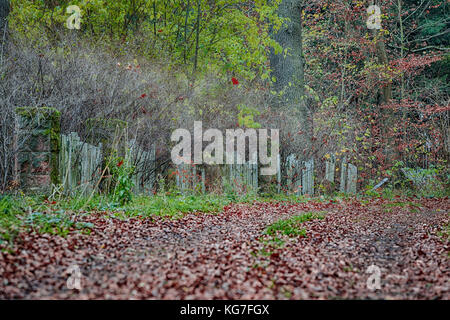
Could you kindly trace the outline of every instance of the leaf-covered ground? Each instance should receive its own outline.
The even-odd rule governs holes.
[[[13,249],[0,253],[0,298],[7,299],[273,299],[334,299],[338,298],[411,299],[450,299],[449,277],[450,273],[448,230],[450,206],[450,199],[408,200],[388,201],[379,198],[365,202],[353,200],[302,203],[298,204],[278,203],[235,204],[227,206],[219,215],[203,214],[188,214],[178,220],[139,218],[124,220],[115,219],[105,212],[94,213],[78,218],[83,222],[95,225],[90,235],[74,231],[65,237],[54,235],[22,232]],[[265,233],[267,226],[281,219],[285,219],[307,212],[321,212],[326,217],[303,222],[301,226],[306,230],[306,235],[273,237]],[[82,274],[81,291],[67,289],[68,269],[71,265],[79,265]],[[371,274],[365,272],[370,265],[379,266],[381,273],[381,290],[369,290],[366,283]]]

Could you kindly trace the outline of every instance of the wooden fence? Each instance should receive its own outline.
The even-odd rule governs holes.
[[[84,194],[91,192],[96,187],[96,182],[100,179],[102,163],[102,145],[94,146],[81,141],[77,133],[72,132],[68,135],[61,135],[60,164],[60,174],[64,192],[68,194],[76,192],[80,192]]]
[[[258,187],[258,162],[257,153],[253,154],[252,159],[241,164],[239,164],[237,153],[234,153],[234,164],[229,164],[219,165],[222,186],[225,188],[229,188],[239,193],[246,192],[250,189],[257,191]],[[177,187],[181,192],[194,191],[205,193],[206,191],[206,170],[205,166],[200,166],[192,164],[181,164],[176,167],[176,183]]]
[[[298,160],[295,155],[291,155],[286,158],[285,164],[281,164],[280,157],[278,155],[276,179],[278,188],[278,193],[282,191],[299,195],[309,195],[311,196],[315,194],[315,178],[316,176],[314,159],[303,161]],[[244,192],[250,188],[254,190],[258,190],[259,182],[259,168],[257,160],[257,155],[255,154],[252,160],[242,164],[228,164],[220,166],[223,187],[229,187],[238,192]],[[204,193],[206,188],[205,167],[188,164],[182,164],[176,167],[176,184],[179,190],[183,192],[196,190]],[[340,162],[340,170],[339,191],[343,193],[351,193],[355,194],[357,191],[357,167],[347,161],[345,155]],[[325,179],[334,185],[336,173],[337,163],[335,154],[331,156],[325,163]]]
[[[91,192],[98,187],[98,183],[102,173],[103,158],[102,145],[95,146],[82,141],[76,132],[61,136],[60,163],[60,173],[64,192],[68,194],[79,192],[86,194]],[[284,191],[301,195],[315,195],[315,167],[314,158],[307,161],[301,161],[294,155],[290,155],[282,165],[278,156],[276,179],[278,186],[278,192]],[[132,178],[135,186],[133,191],[137,194],[152,194],[155,188],[156,176],[155,148],[153,146],[150,151],[145,151],[137,145],[134,141],[130,141],[128,148],[128,157],[136,169]],[[235,164],[225,164],[220,166],[220,172],[223,186],[239,192],[246,192],[250,189],[258,190],[259,184],[259,169],[257,154],[255,153],[251,160],[239,165],[235,154]],[[206,184],[207,167],[188,164],[181,164],[176,167],[176,177],[175,182],[178,189],[183,193],[193,191],[206,193]],[[357,168],[344,156],[340,162],[340,172],[339,191],[347,193],[357,193]],[[325,163],[325,180],[334,184],[337,164],[336,158],[333,154]]]
[[[104,158],[102,144],[95,146],[87,143],[81,140],[77,133],[72,132],[68,135],[61,135],[61,146],[59,155],[60,165],[60,173],[63,189],[66,194],[80,192],[84,194],[88,194],[98,187],[103,171]],[[155,173],[156,169],[155,158],[155,150],[154,145],[150,151],[146,151],[141,148],[132,140],[128,147],[129,151],[127,156],[135,168],[134,174],[132,178],[134,183],[134,192],[137,194],[152,194],[155,184]]]
[[[286,177],[286,181],[285,185],[287,190],[295,193],[298,195],[302,194],[305,195],[314,195],[314,158],[307,161],[299,161],[295,155],[290,155],[286,158],[285,167]]]
[[[150,194],[154,192],[157,172],[155,152],[155,146],[145,150],[134,141],[129,141],[127,131],[118,138],[116,148],[113,140],[106,139],[127,126],[121,121],[105,121],[101,119],[94,119],[88,123],[98,126],[95,134],[85,142],[74,132],[67,135],[61,135],[61,143],[50,134],[60,130],[59,115],[56,109],[48,108],[33,109],[27,108],[20,108],[16,111],[18,116],[17,134],[19,141],[24,136],[32,136],[28,141],[21,141],[15,160],[14,173],[24,190],[43,190],[54,185],[61,185],[64,193],[90,193],[100,188],[108,191],[108,181],[111,181],[110,172],[105,170],[108,156],[113,148],[135,167],[132,178],[134,182],[134,192],[138,194]],[[315,159],[302,159],[295,155],[289,155],[283,163],[278,154],[275,174],[268,179],[260,176],[257,152],[247,155],[246,161],[238,161],[238,155],[235,151],[233,164],[217,165],[218,172],[210,173],[212,166],[183,164],[176,167],[176,186],[183,192],[192,190],[205,193],[208,187],[215,183],[239,192],[257,191],[262,183],[266,186],[268,181],[272,184],[276,181],[278,192],[294,193],[298,195],[315,195],[317,187],[316,180],[322,182],[322,172],[317,172]],[[357,169],[344,155],[338,164],[336,157],[332,155],[325,162],[325,179],[331,183],[334,191],[336,173],[340,170],[339,191],[347,193],[357,193]],[[32,120],[39,113],[38,121]]]
[[[357,191],[357,167],[350,163],[348,163],[347,157],[343,156],[341,163],[340,176],[339,191],[343,193],[351,193],[355,194]],[[335,182],[336,162],[336,158],[334,154],[326,161],[325,178],[326,180],[334,184]]]

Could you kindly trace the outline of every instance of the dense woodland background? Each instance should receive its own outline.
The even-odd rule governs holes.
[[[0,54],[0,190],[6,190],[12,186],[13,156],[14,109],[25,106],[51,106],[61,111],[63,133],[77,132],[83,137],[86,133],[86,120],[93,117],[116,118],[128,121],[131,134],[144,149],[155,143],[159,171],[164,173],[170,164],[170,135],[175,128],[193,128],[193,121],[203,121],[204,128],[262,127],[280,129],[282,159],[293,153],[303,158],[327,159],[334,152],[338,157],[345,155],[358,166],[360,186],[372,186],[383,177],[390,177],[393,183],[401,167],[424,168],[436,177],[436,184],[443,187],[449,181],[448,164],[450,153],[450,51],[450,4],[444,0],[397,0],[393,1],[315,0],[129,0],[117,1],[95,0],[0,0],[1,41]],[[369,30],[366,25],[367,7],[374,3],[381,7],[382,30]],[[65,12],[68,5],[78,5],[82,11],[81,30],[69,30],[65,24],[70,14]]]

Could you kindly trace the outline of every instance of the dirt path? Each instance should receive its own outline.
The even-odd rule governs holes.
[[[111,218],[103,213],[82,217],[83,221],[95,223],[94,231],[90,236],[74,233],[65,238],[50,235],[22,234],[13,254],[0,252],[0,298],[111,299],[288,299],[380,298],[389,299],[413,298],[450,299],[449,279],[450,271],[448,242],[437,234],[441,227],[449,222],[450,200],[442,199],[400,204],[378,199],[366,205],[354,201],[299,204],[278,204],[256,203],[252,205],[234,205],[227,207],[218,215],[191,214],[177,221],[141,219],[120,220]],[[289,239],[281,249],[267,245],[261,237],[265,227],[275,220],[308,211],[327,211],[326,219],[305,222],[307,237]],[[79,265],[82,275],[82,291],[68,289],[66,283],[69,276],[66,272],[70,265]],[[379,267],[381,290],[367,289],[367,281],[371,274],[365,272],[370,265]]]

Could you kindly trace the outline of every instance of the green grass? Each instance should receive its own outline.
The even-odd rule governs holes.
[[[135,217],[133,216],[145,217],[158,216],[174,218],[178,218],[184,216],[182,214],[199,212],[204,213],[217,213],[221,211],[225,205],[227,205],[232,202],[224,197],[213,195],[191,195],[187,196],[164,196],[142,197],[135,198],[132,202],[122,207],[113,209],[120,215],[124,217]],[[104,209],[109,210],[106,206]]]
[[[408,209],[409,211],[415,213],[420,211],[418,210],[422,207],[421,206],[420,204],[409,201],[394,201],[396,202],[387,203],[383,204],[384,212],[389,213],[393,212],[393,208],[403,208],[408,207]]]
[[[14,240],[19,232],[22,223],[18,216],[20,210],[17,203],[13,198],[6,196],[0,196],[0,244],[5,242],[10,244],[14,242]]]
[[[304,222],[316,219],[323,219],[326,212],[322,211],[318,212],[308,212],[300,215],[296,215],[286,219],[281,219],[267,226],[263,232],[263,236],[259,240],[264,246],[260,249],[250,253],[259,260],[260,256],[263,260],[266,260],[279,249],[283,248],[286,242],[286,238],[303,237],[307,237],[307,231],[302,225]],[[255,264],[259,266],[265,266],[264,262],[261,261]]]
[[[70,232],[76,230],[85,233],[90,233],[91,229],[93,225],[89,223],[79,222],[74,221],[71,213],[64,210],[56,210],[56,205],[53,205],[49,202],[45,202],[43,197],[39,196],[29,197],[24,196],[16,197],[0,195],[0,244],[12,245],[17,236],[20,231],[35,231],[41,233],[47,233],[65,236]],[[60,206],[67,206],[66,202]]]
[[[290,237],[301,236],[306,236],[306,229],[302,228],[301,224],[307,221],[315,219],[323,219],[324,217],[322,212],[319,213],[309,212],[304,214],[290,217],[291,218],[279,220],[273,223],[266,228],[264,233],[271,236],[281,235],[285,235]]]
[[[91,198],[80,196],[48,199],[44,196],[10,196],[0,195],[0,244],[6,242],[12,244],[18,233],[27,230],[42,233],[58,234],[64,236],[73,231],[89,233],[92,226],[74,221],[74,217],[78,215],[102,212],[119,219],[126,219],[134,217],[149,218],[156,216],[173,219],[181,218],[188,213],[216,214],[222,211],[224,206],[234,203],[251,203],[255,201],[268,202],[307,202],[305,198],[293,195],[270,195],[258,196],[255,192],[244,195],[230,194],[220,195],[215,194],[199,195],[182,195],[174,193],[167,193],[151,196],[142,196],[134,197],[132,201],[125,205],[121,206],[114,201],[110,196],[96,195]],[[303,235],[305,231],[296,229],[296,225],[302,222],[307,216],[292,217],[292,221],[281,221],[268,228],[268,232],[275,232],[276,228],[281,228],[282,232],[293,235]]]
[[[98,195],[91,198],[85,197],[67,197],[60,199],[47,199],[43,196],[0,196],[0,244],[5,242],[11,244],[21,230],[28,230],[43,233],[57,234],[65,236],[70,232],[76,230],[89,233],[91,225],[73,221],[75,215],[87,214],[95,212],[105,212],[116,218],[125,219],[132,217],[147,218],[157,216],[174,219],[181,218],[184,214],[197,212],[208,214],[214,214],[220,212],[224,207],[232,202],[228,197],[211,194],[205,195],[172,195],[137,196],[129,203],[123,206],[118,205],[111,197]],[[236,199],[240,202],[249,202],[254,201],[255,197],[245,196]]]
[[[395,201],[397,202],[386,203],[382,205],[387,208],[400,207],[402,208],[408,206],[416,207],[417,208],[421,208],[421,206],[420,204],[409,201]]]
[[[215,194],[193,195],[183,195],[172,193],[168,195],[162,194],[151,196],[142,196],[134,197],[132,201],[125,205],[121,206],[113,202],[110,197],[104,196],[96,196],[86,203],[87,199],[81,198],[67,199],[54,205],[58,208],[65,210],[79,210],[82,208],[87,211],[106,211],[110,212],[116,217],[125,219],[129,217],[147,217],[158,216],[170,218],[181,218],[184,214],[198,212],[210,214],[214,214],[222,211],[223,207],[232,203],[251,203],[255,201],[266,202],[289,202],[296,203],[309,201],[301,196],[289,195],[273,195],[259,196],[253,193],[241,195],[234,194],[232,195],[228,194],[220,195]]]
[[[290,194],[290,195],[279,193],[281,194],[273,193],[275,194],[270,193],[266,193],[257,198],[259,199],[258,200],[262,202],[281,202],[300,203],[307,202],[311,200],[310,198],[307,198],[301,195]]]
[[[80,230],[86,233],[90,233],[90,231],[94,226],[92,223],[78,222],[73,221],[70,216],[69,216],[63,212],[59,212],[50,214],[46,214],[39,212],[34,212],[28,215],[27,215],[24,221],[24,225],[35,231],[39,233],[46,233],[58,235],[65,236],[72,230]]]

